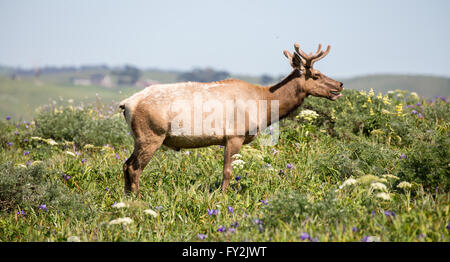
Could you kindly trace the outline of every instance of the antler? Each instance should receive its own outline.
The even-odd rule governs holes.
[[[294,48],[295,46],[296,53],[302,58],[304,58],[302,60],[307,68],[312,68],[313,64],[324,57],[329,53],[331,47],[329,44],[326,51],[322,51],[321,48],[322,47],[320,43],[318,49],[314,55],[311,52],[309,55],[304,52],[300,49],[300,45],[297,43],[295,43]]]

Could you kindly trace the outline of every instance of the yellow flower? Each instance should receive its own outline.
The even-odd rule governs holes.
[[[369,95],[367,102],[370,103],[372,103],[372,101]]]
[[[378,99],[382,99],[382,94],[383,93],[379,92],[377,97]]]
[[[371,88],[368,95],[370,96],[374,96],[375,94],[373,89]]]
[[[392,104],[390,103],[388,95],[385,95],[383,98],[383,103],[387,105],[388,105]]]
[[[401,103],[400,104],[396,106],[396,108],[397,116],[401,116],[402,114],[402,109],[403,107]]]
[[[370,112],[369,113],[371,116],[374,115],[373,109],[371,108],[370,107]]]

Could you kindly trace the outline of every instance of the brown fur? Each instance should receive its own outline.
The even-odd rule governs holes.
[[[270,112],[270,101],[279,100],[279,115],[281,119],[300,106],[306,97],[310,95],[327,98],[333,100],[339,97],[338,92],[343,91],[342,83],[329,78],[312,68],[313,63],[322,58],[328,53],[329,49],[325,52],[318,50],[315,55],[305,55],[296,43],[295,47],[296,51],[293,56],[287,51],[283,51],[294,70],[280,82],[272,86],[267,87],[254,85],[244,81],[232,79],[208,83],[181,83],[170,85],[163,85],[151,86],[121,102],[120,107],[124,110],[124,114],[130,126],[135,142],[134,151],[123,167],[126,193],[133,192],[137,194],[139,190],[139,179],[142,172],[157,149],[163,144],[174,149],[203,147],[213,145],[225,145],[224,156],[223,177],[222,190],[226,191],[232,176],[232,156],[240,151],[241,146],[250,142],[255,139],[256,135],[250,135],[248,115],[250,111],[245,111],[247,117],[245,124],[245,135],[172,135],[170,124],[175,116],[170,110],[170,104],[177,100],[182,99],[189,101],[191,108],[195,106],[192,101],[194,94],[202,93],[204,100],[214,100],[221,101],[230,100],[235,101],[240,99],[245,101],[250,100],[268,100],[267,124],[271,124],[278,119],[271,119]],[[236,118],[233,129],[237,130]],[[203,118],[209,115],[204,113]]]

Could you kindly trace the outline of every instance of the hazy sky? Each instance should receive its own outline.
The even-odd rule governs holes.
[[[143,68],[179,69],[183,70],[208,66],[236,73],[260,74],[265,73],[273,75],[285,74],[290,71],[289,63],[282,53],[285,48],[292,51],[294,42],[300,43],[304,51],[316,51],[318,43],[333,46],[325,59],[316,63],[316,67],[328,75],[342,77],[380,73],[413,73],[450,76],[450,1],[394,1],[333,1],[324,0],[320,1],[191,1],[118,1],[82,0],[68,1],[0,0],[0,65],[29,67],[51,65],[105,64],[113,66],[131,64]]]

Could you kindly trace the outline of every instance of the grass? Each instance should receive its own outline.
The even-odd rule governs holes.
[[[404,139],[400,142],[380,137],[361,127],[361,133],[345,126],[357,115],[361,117],[369,114],[355,108],[351,116],[348,111],[338,109],[348,102],[366,101],[367,97],[348,90],[343,98],[335,103],[313,99],[303,107],[315,109],[321,115],[313,122],[295,118],[281,121],[281,136],[278,144],[272,147],[260,145],[259,140],[243,147],[240,153],[245,165],[234,169],[235,176],[227,193],[219,191],[222,178],[223,149],[218,146],[176,152],[165,148],[158,150],[141,176],[141,198],[128,197],[123,194],[122,165],[133,149],[131,141],[116,146],[87,144],[82,147],[70,141],[58,140],[52,142],[51,137],[33,138],[36,131],[35,124],[18,122],[13,119],[2,121],[3,140],[13,144],[3,143],[0,152],[1,173],[0,180],[0,241],[130,241],[403,241],[449,241],[450,195],[444,182],[450,178],[425,178],[432,184],[427,186],[419,176],[414,176],[408,163],[401,156],[414,154],[415,144]],[[394,111],[391,119],[384,121],[373,97],[375,114],[380,117],[374,125],[380,131],[386,122],[400,136],[413,136],[424,125],[441,137],[448,138],[448,118],[438,119],[426,117],[423,121],[408,112],[401,116],[395,114],[394,104],[382,108]],[[334,132],[329,131],[326,108],[340,110],[334,114]],[[118,218],[131,218],[130,224],[110,224]],[[398,121],[410,131],[404,135],[394,126]],[[436,101],[444,110],[448,110],[448,102]],[[398,188],[400,181],[409,182],[411,187]],[[388,194],[389,201],[378,197],[379,193]],[[430,110],[439,105],[429,104],[423,110]],[[148,208],[156,212],[156,216],[145,213]],[[110,121],[116,121],[115,112],[111,112]],[[443,154],[443,169],[449,162]],[[117,208],[114,203],[122,203],[127,207]],[[385,185],[378,189],[373,184],[377,182]],[[428,142],[429,146],[440,146],[435,142]],[[12,178],[23,177],[20,183]],[[432,162],[434,168],[440,164]]]

